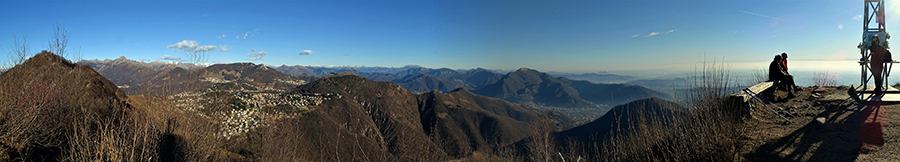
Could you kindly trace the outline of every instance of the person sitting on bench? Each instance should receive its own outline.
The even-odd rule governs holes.
[[[787,87],[788,97],[794,97],[797,90],[795,87],[794,80],[793,76],[789,74],[784,71],[784,67],[782,65],[782,55],[775,55],[774,60],[770,63],[769,70],[769,81],[775,81],[773,86],[778,87]]]

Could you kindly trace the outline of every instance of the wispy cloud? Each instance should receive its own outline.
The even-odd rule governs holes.
[[[217,36],[217,38],[224,38],[228,35],[224,34],[220,36]]]
[[[215,50],[218,47],[211,45],[200,45],[193,40],[183,40],[183,41],[170,45],[167,46],[168,49],[175,49],[176,51],[180,50],[192,52],[206,52]]]
[[[655,36],[663,34],[668,34],[674,32],[674,30],[669,30],[664,32],[655,31],[657,32],[652,32],[644,36],[644,37],[648,37]],[[638,37],[640,35],[633,35],[632,38]]]
[[[231,49],[226,45],[219,45],[218,47],[220,51],[227,51]]]
[[[164,55],[161,57],[159,57],[155,59],[162,60],[179,61],[181,60],[181,57],[178,57],[170,55]]]
[[[309,50],[304,50],[300,52],[299,55],[309,55],[313,53],[313,51]]]
[[[213,63],[218,64],[224,64],[231,63],[231,61],[225,60],[215,60],[217,61],[213,61]]]
[[[630,37],[632,38],[635,38],[639,36],[639,34],[634,35]]]
[[[252,57],[247,60],[251,60],[263,60],[263,59],[268,53],[264,51],[261,51],[257,53],[249,53],[245,56]]]
[[[741,10],[739,10],[739,12],[748,14],[758,16],[772,19],[781,21],[790,22],[784,19],[770,16],[757,13]]]
[[[855,20],[860,20],[862,17],[862,15],[858,15],[855,17],[851,19]]]
[[[203,17],[208,17],[207,14],[202,14]]]
[[[842,24],[838,24],[838,27],[841,31],[843,29],[844,25]]]

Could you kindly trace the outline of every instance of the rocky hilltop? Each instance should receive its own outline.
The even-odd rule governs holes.
[[[24,62],[0,74],[0,131],[0,149],[4,154],[0,155],[0,159],[14,159],[32,161],[59,160],[65,157],[81,155],[80,149],[101,149],[100,144],[85,144],[89,141],[109,142],[114,137],[101,138],[102,133],[112,133],[139,132],[132,127],[137,124],[127,122],[135,111],[126,101],[128,98],[122,90],[88,66],[76,64],[47,51],[43,51]],[[120,138],[147,139],[133,134],[121,134]],[[108,152],[97,156],[123,155],[115,152]],[[141,148],[141,146],[123,144],[119,147]],[[115,131],[101,131],[100,127],[115,128]]]

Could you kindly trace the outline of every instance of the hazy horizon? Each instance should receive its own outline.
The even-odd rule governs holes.
[[[833,75],[835,84],[838,85],[847,85],[860,84],[859,64],[852,60],[800,60],[798,61],[789,61],[790,72],[795,76],[797,84],[803,86],[813,86],[814,79],[815,75],[824,74]],[[693,72],[697,71],[703,68],[704,63],[698,63],[696,64],[690,64],[680,65],[679,70],[673,70],[663,71],[651,69],[635,70],[621,70],[579,71],[571,72],[547,70],[529,67],[518,67],[521,68],[528,68],[551,74],[570,74],[575,75],[592,73],[603,74],[609,74],[636,77],[632,80],[662,79],[669,79],[686,78]],[[706,65],[711,66],[724,66],[730,73],[733,79],[743,86],[751,83],[743,83],[754,79],[754,73],[763,72],[767,72],[769,62],[724,62],[711,60],[707,60]],[[263,64],[271,67],[286,66],[308,66],[331,67],[369,67],[400,68],[404,66],[389,67],[385,66],[349,65],[302,65],[296,64],[292,65],[288,64],[275,65],[271,64]],[[481,67],[471,67],[467,68],[449,68],[455,70],[469,70],[481,68],[498,71],[505,73],[517,70],[519,68],[509,69],[493,69]],[[888,81],[892,83],[900,83],[900,77],[895,76],[891,76]],[[435,69],[450,67],[432,67],[428,66],[411,64],[406,66],[417,66]],[[104,59],[90,59],[93,60],[112,60],[117,58],[106,58]],[[231,62],[234,63],[254,63],[252,62]],[[136,61],[148,63],[149,61],[135,60]],[[177,61],[161,61],[164,62],[179,62]],[[125,57],[130,60],[134,60],[133,59]],[[153,62],[158,61],[162,60],[154,60]]]

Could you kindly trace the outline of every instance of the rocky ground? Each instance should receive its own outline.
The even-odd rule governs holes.
[[[791,122],[786,125],[783,119],[762,105],[757,105],[751,118],[745,120],[744,137],[745,144],[740,148],[739,157],[741,161],[900,161],[900,104],[893,104],[882,102],[871,102],[867,104],[861,104],[848,95],[849,85],[840,87],[805,88],[800,96],[793,98],[786,98],[786,93],[780,92],[775,94],[775,98],[782,100],[775,101],[775,105],[785,109],[795,117],[786,116]],[[778,107],[769,106],[777,111]]]

